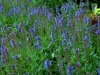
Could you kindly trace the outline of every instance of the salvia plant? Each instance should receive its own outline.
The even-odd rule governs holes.
[[[89,11],[88,7],[88,3],[83,3],[81,2],[79,6],[74,2],[72,0],[68,0],[68,2],[63,4],[62,5],[60,9],[58,6],[55,7],[56,11],[56,16],[53,9],[52,8],[48,8],[44,2],[44,5],[40,5],[37,1],[35,6],[33,3],[35,2],[32,0],[1,0],[0,3],[0,43],[0,75],[100,75],[100,16],[96,14],[97,22],[98,23],[93,24],[92,21],[91,14]]]

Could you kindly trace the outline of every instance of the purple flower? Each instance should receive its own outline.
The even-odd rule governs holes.
[[[56,9],[56,13],[60,12],[59,11],[59,8],[57,4]]]
[[[36,32],[36,28],[35,27],[33,28],[29,28],[29,31],[32,37],[35,36]]]
[[[6,64],[6,62],[3,56],[1,58],[1,62],[4,64]]]
[[[74,71],[74,67],[70,64],[68,64],[68,70],[67,68],[68,75],[73,75]]]
[[[17,44],[16,43],[12,38],[10,42],[13,47],[17,47]]]
[[[95,33],[98,35],[100,35],[100,29],[97,29]]]
[[[20,57],[17,55],[16,54],[13,58],[15,59],[13,60],[16,60]]]
[[[100,22],[98,22],[98,29],[100,29]]]
[[[68,39],[69,37],[68,38],[69,34],[66,30],[65,28],[62,32],[62,37],[63,35],[64,39]]]
[[[21,8],[25,8],[27,6],[25,4],[21,4],[20,6]]]
[[[42,44],[41,41],[38,41],[38,49],[41,49],[42,48]]]
[[[73,26],[72,20],[69,20],[68,22],[68,26],[71,27]]]
[[[88,17],[86,16],[85,15],[83,20],[84,24],[88,24]]]
[[[0,46],[1,55],[4,57],[7,57],[8,53],[8,48],[7,48],[4,46]]]
[[[22,15],[21,14],[21,8],[17,7],[13,7],[15,8],[11,8],[9,12],[9,14],[10,16],[18,14]]]
[[[33,15],[37,14],[39,12],[38,8],[34,8],[32,14]]]
[[[79,9],[78,12],[77,10],[75,15],[77,18],[81,17],[79,16],[85,13],[85,9],[81,9],[83,8]]]
[[[47,70],[48,69],[49,69],[51,65],[51,61],[47,59],[48,60],[45,60],[44,64]]]
[[[31,0],[27,0],[27,2],[31,2]]]
[[[54,43],[56,40],[56,36],[54,32],[52,31],[50,35],[51,38]]]
[[[1,44],[4,45],[5,44],[7,39],[5,35],[1,38]]]
[[[40,36],[36,36],[36,40],[40,41],[41,40]]]
[[[50,21],[52,19],[52,15],[49,11],[48,13],[48,20]]]
[[[80,49],[78,47],[75,51],[75,54],[78,55],[79,55]]]
[[[62,45],[65,46],[67,45],[67,43],[66,39],[63,39],[62,41]]]
[[[84,38],[84,40],[87,44],[89,42],[89,38],[90,38],[89,34],[86,34]]]
[[[91,7],[92,7],[92,11],[96,10],[95,9],[95,4],[92,4]]]
[[[100,75],[100,65],[98,68],[98,75]]]
[[[23,74],[24,75],[29,75],[28,71],[27,73]]]
[[[3,12],[4,10],[3,6],[0,4],[0,12]]]
[[[19,27],[18,25],[18,30],[22,35],[23,33],[23,28],[22,23]]]
[[[80,68],[81,64],[80,62],[79,62],[77,62],[77,66],[79,66]]]
[[[79,18],[80,17],[80,13],[81,12],[77,11],[76,10],[75,17]]]

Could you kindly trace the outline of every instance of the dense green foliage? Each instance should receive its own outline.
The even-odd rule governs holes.
[[[0,56],[0,75],[52,75],[95,75],[100,74],[100,43],[99,45],[100,37],[100,16],[95,13],[97,20],[98,21],[94,24],[92,23],[93,17],[94,19],[94,13],[92,16],[89,10],[89,9],[88,5],[85,5],[85,9],[83,4],[86,4],[84,3],[80,4],[80,7],[74,2],[70,0],[66,3],[61,0],[50,0],[50,2],[48,2],[41,0],[6,0],[4,1],[2,0],[0,4]],[[51,9],[52,7],[56,9],[55,12],[57,12],[56,14],[54,13],[54,9]],[[55,6],[59,6],[60,3],[61,8]],[[57,11],[61,11],[61,13],[60,13]]]

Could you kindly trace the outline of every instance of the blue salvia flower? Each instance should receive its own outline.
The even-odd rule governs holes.
[[[62,32],[62,37],[63,35],[64,39],[69,39],[69,34],[65,28]]]
[[[79,9],[77,12],[76,10],[75,17],[79,18],[80,16],[80,14]]]
[[[32,12],[32,15],[34,15],[38,13],[39,12],[38,8],[34,8]]]
[[[33,28],[29,28],[29,31],[32,37],[34,35],[33,30]]]
[[[64,3],[61,7],[61,9],[65,11],[66,7],[66,3]]]
[[[64,5],[60,8],[63,10],[66,10],[64,11],[69,13],[70,9],[70,8],[68,3],[64,3],[66,4],[62,4]]]
[[[84,3],[84,7],[86,7],[90,4],[88,2],[86,3]]]
[[[1,62],[4,64],[6,64],[6,62],[3,56],[1,56]]]
[[[3,6],[0,4],[0,12],[3,12],[4,10]]]
[[[18,14],[21,15],[21,8],[17,7],[13,7],[15,8],[11,8],[9,11],[9,14],[10,16]]]
[[[73,25],[71,18],[69,21],[68,19],[68,26],[70,27],[74,26]]]
[[[42,42],[40,41],[38,41],[38,49],[41,49],[42,47]]]
[[[62,64],[58,64],[58,70],[61,75],[61,70],[60,65]],[[62,63],[63,68],[64,67],[64,63],[61,61]]]
[[[86,34],[84,38],[85,43],[88,43],[89,42],[89,38],[90,38],[89,34]]]
[[[6,57],[8,54],[8,48],[7,48],[4,46],[0,46],[1,55],[4,57]]]
[[[34,26],[33,28],[29,28],[30,33],[32,37],[36,35],[36,28]]]
[[[100,65],[98,68],[98,75],[100,75]]]
[[[27,6],[25,4],[21,4],[20,6],[21,8],[25,8]]]
[[[94,32],[97,28],[97,26],[95,25],[94,26],[93,24],[92,29]]]
[[[29,7],[26,12],[28,14],[26,15],[30,15],[32,11],[32,8]]]
[[[1,61],[4,65],[6,63],[6,59],[8,56],[7,57],[8,53],[8,48],[4,47],[6,46],[2,46],[0,47],[1,57]]]
[[[59,8],[57,4],[56,9],[56,13],[60,12],[59,11]]]
[[[23,29],[21,24],[19,27],[18,25],[18,30],[22,35],[23,33]]]
[[[69,39],[70,46],[74,45],[73,44],[73,43],[72,39]]]
[[[72,12],[71,12],[69,13],[68,14],[68,20],[67,18],[68,21],[72,20],[72,15],[73,17]]]
[[[52,30],[56,30],[57,26],[57,24],[55,23],[52,28]]]
[[[86,16],[85,15],[83,20],[84,24],[88,24],[88,17]]]
[[[82,9],[79,9],[80,15],[84,14],[86,11],[84,8],[80,8]]]
[[[24,74],[22,75],[30,75],[28,72]]]
[[[55,23],[57,26],[61,26],[62,27],[64,23],[63,24],[64,19],[63,19],[61,14],[58,13],[58,14],[55,19]]]
[[[41,40],[40,36],[36,36],[36,40],[40,41]]]
[[[46,59],[44,62],[45,68],[48,70],[50,68],[51,64],[51,60]]]
[[[19,57],[19,55],[15,55],[14,57],[13,55],[14,60],[17,60]]]
[[[40,12],[40,14],[47,16],[45,15],[47,15],[47,11],[46,6],[42,6],[42,8]]]
[[[54,32],[52,30],[50,36],[53,42],[57,41],[56,40],[56,36]]]
[[[42,11],[46,11],[46,6],[42,6]]]
[[[95,4],[92,4],[91,7],[92,7],[92,11],[96,10],[95,9]]]
[[[17,46],[16,42],[12,39],[11,38],[10,43],[13,47],[17,47]]]
[[[82,8],[80,8],[77,12],[76,10],[75,17],[79,18],[80,16],[86,12],[86,10]]]
[[[98,22],[98,29],[100,29],[100,22]]]
[[[97,29],[95,33],[98,35],[100,35],[100,29]]]
[[[48,20],[50,21],[52,19],[52,15],[49,11],[48,13]]]
[[[6,41],[7,39],[5,35],[1,38],[1,43],[2,45],[6,44]]]
[[[68,64],[68,70],[67,68],[68,75],[73,75],[74,71],[74,67],[70,64]]]
[[[79,62],[77,62],[77,66],[80,67],[81,65],[81,63]]]
[[[80,49],[78,47],[75,51],[75,54],[78,55],[79,55],[80,51]]]
[[[62,42],[62,46],[66,46],[67,44],[67,43],[66,39],[63,39]]]
[[[31,0],[27,0],[27,2],[31,2]]]

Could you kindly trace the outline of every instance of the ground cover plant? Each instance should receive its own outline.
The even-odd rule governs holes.
[[[100,24],[100,16],[96,14],[91,13],[88,8],[88,3],[83,3],[81,2],[79,6],[74,2],[70,0],[68,0],[68,3],[63,3],[60,10],[58,6],[56,6],[56,16],[54,13],[52,8],[47,8],[46,4],[42,5],[37,3],[37,5],[33,5],[33,0],[5,0],[7,1],[2,0],[0,4],[0,43],[0,71],[0,75],[100,75]],[[94,6],[93,9],[94,11]]]

